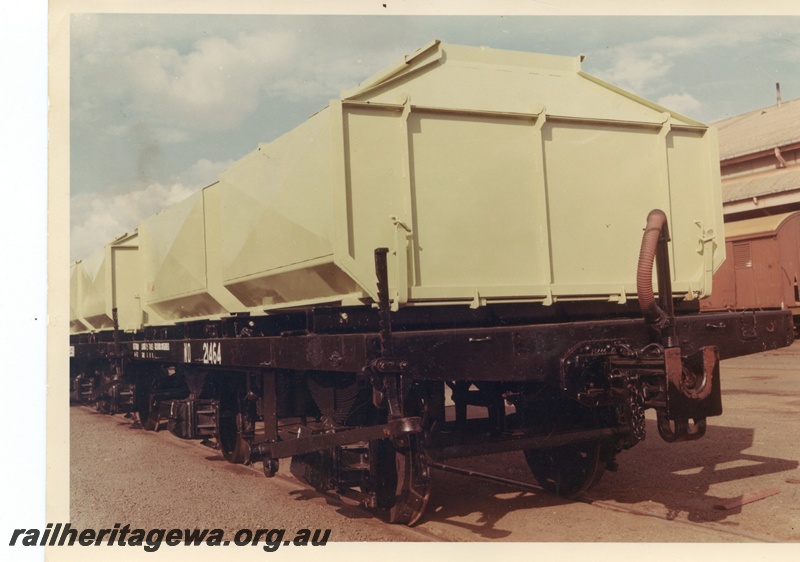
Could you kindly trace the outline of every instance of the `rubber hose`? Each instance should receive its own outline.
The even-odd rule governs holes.
[[[650,212],[647,219],[647,223],[642,240],[637,271],[637,293],[640,307],[647,324],[656,324],[662,321],[666,316],[665,312],[660,308],[656,302],[653,285],[653,267],[658,243],[663,227],[666,223],[666,214],[662,211],[657,209]]]

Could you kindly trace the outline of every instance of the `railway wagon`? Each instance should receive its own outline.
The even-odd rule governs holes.
[[[800,287],[797,282],[800,277],[800,210],[776,215],[760,217],[725,224],[726,251],[732,258],[724,263],[714,276],[714,295],[701,302],[701,310],[705,311],[773,309],[787,309],[792,311],[796,327],[800,325]]]
[[[544,489],[567,496],[589,488],[616,465],[615,455],[645,439],[645,409],[655,409],[660,435],[669,442],[703,437],[708,417],[721,414],[719,359],[789,345],[793,339],[789,312],[767,310],[746,316],[699,315],[699,299],[710,294],[712,275],[725,258],[715,131],[582,72],[577,58],[448,45],[435,41],[346,92],[294,130],[257,148],[229,167],[216,182],[108,244],[97,261],[75,263],[72,277],[93,291],[73,289],[70,357],[75,400],[94,401],[107,412],[134,412],[145,430],[166,426],[179,437],[209,439],[231,463],[262,463],[265,475],[274,476],[282,459],[291,459],[291,472],[312,487],[353,499],[391,521],[410,524],[422,517],[430,492],[432,467],[447,469],[447,459],[520,450]]]

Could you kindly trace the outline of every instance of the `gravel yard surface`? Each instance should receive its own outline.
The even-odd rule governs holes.
[[[105,416],[85,407],[71,407],[71,523],[78,527],[108,528],[117,523],[144,528],[221,528],[229,538],[242,528],[286,528],[288,534],[303,528],[332,530],[331,541],[411,541],[708,542],[796,542],[800,540],[800,446],[800,341],[790,348],[722,362],[724,415],[710,420],[706,437],[696,442],[669,444],[659,438],[653,417],[648,420],[648,439],[618,456],[619,472],[610,473],[578,503],[539,493],[525,492],[507,486],[434,470],[433,490],[425,518],[413,528],[387,524],[363,510],[310,490],[290,476],[286,461],[276,478],[266,479],[258,467],[228,464],[216,450],[160,432],[145,432],[123,416]],[[522,481],[534,482],[520,453],[468,458],[453,464]],[[761,492],[778,490],[768,497],[725,511],[715,506]]]

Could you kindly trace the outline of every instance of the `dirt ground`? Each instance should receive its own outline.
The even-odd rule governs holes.
[[[109,527],[120,522],[144,528],[204,527],[225,529],[226,537],[241,528],[331,528],[331,541],[413,541],[614,542],[641,543],[800,542],[800,445],[800,341],[792,347],[722,362],[723,415],[710,420],[706,437],[696,442],[669,444],[659,438],[653,418],[648,418],[648,439],[618,457],[619,471],[609,474],[578,503],[539,493],[525,492],[506,486],[433,470],[433,490],[425,518],[413,528],[386,524],[363,511],[304,488],[283,464],[277,478],[265,479],[259,468],[227,464],[215,450],[178,439],[165,432],[153,433],[134,428],[128,418],[102,415],[84,407],[71,407],[71,518],[73,527]],[[511,478],[533,482],[520,452],[461,460],[458,465]],[[763,492],[773,495],[727,511],[714,508],[720,503]]]

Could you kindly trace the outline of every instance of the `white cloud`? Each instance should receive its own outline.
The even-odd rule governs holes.
[[[73,122],[86,126],[112,118],[130,123],[144,121],[193,133],[201,131],[221,132],[234,130],[263,106],[268,96],[285,104],[300,99],[321,99],[323,103],[419,46],[415,40],[405,46],[403,39],[409,33],[398,17],[390,29],[351,31],[362,20],[347,18],[286,18],[263,21],[261,26],[247,25],[238,30],[224,19],[204,23],[198,18],[175,21],[170,19],[138,17],[127,22],[120,17],[98,16],[73,24]],[[193,24],[209,33],[199,40]]]
[[[218,161],[200,159],[169,182],[152,182],[138,188],[126,189],[124,193],[119,190],[115,193],[84,193],[73,195],[71,199],[71,260],[80,259],[95,252],[105,244],[117,237],[134,229],[146,219],[160,211],[184,199],[196,191],[213,183],[225,169],[232,164],[234,160]]]
[[[304,52],[297,58],[291,71],[274,77],[266,86],[266,90],[269,94],[289,100],[299,98],[319,98],[326,100],[337,97],[342,89],[352,88],[380,70],[398,61],[402,56],[413,51],[418,45],[400,46],[394,43],[382,49],[377,46],[380,42],[371,48],[362,50],[351,46],[347,48],[334,50],[326,49],[324,44],[316,41],[303,46]]]
[[[688,117],[701,109],[701,103],[688,93],[682,93],[680,94],[671,94],[661,97],[656,101],[659,105]]]
[[[198,188],[207,186],[216,181],[220,174],[231,165],[235,161],[233,159],[224,161],[213,161],[206,159],[200,159],[193,165],[179,175],[177,179],[183,184],[194,188]]]
[[[716,18],[713,25],[694,28],[683,33],[675,32],[665,35],[660,35],[643,40],[623,43],[594,54],[597,58],[608,61],[605,67],[595,71],[603,79],[644,96],[653,95],[667,95],[664,90],[672,87],[672,83],[666,81],[666,77],[672,74],[675,69],[697,64],[699,60],[718,60],[728,52],[736,52],[743,48],[750,50],[766,46],[775,41],[797,41],[800,35],[797,30],[782,32],[776,28],[775,20],[744,18]]]
[[[281,32],[252,35],[239,35],[232,39],[213,37],[197,41],[188,53],[181,53],[177,49],[155,46],[140,48],[124,56],[121,62],[121,73],[129,88],[130,106],[135,114],[153,121],[209,131],[229,130],[237,126],[259,106],[263,91],[271,76],[280,71],[289,63],[296,47],[293,35]]]
[[[656,82],[666,77],[674,64],[663,53],[643,50],[637,47],[620,48],[611,68],[604,72],[604,78],[612,83],[641,95],[646,95]]]
[[[216,35],[178,45],[171,34],[140,44],[130,44],[140,37],[130,29],[120,36],[109,36],[107,28],[90,19],[73,21],[72,85],[73,92],[72,121],[86,126],[97,122],[99,129],[106,129],[109,119],[125,123],[150,122],[169,129],[184,131],[225,131],[233,129],[257,109],[262,100],[265,87],[286,72],[296,54],[298,43],[295,34],[282,30]],[[186,33],[184,29],[174,34],[179,36]]]
[[[113,195],[83,194],[73,196],[71,200],[71,260],[80,259],[96,252],[113,239],[136,228],[142,221],[160,210],[184,199],[196,190],[179,183],[168,185],[153,183],[144,188],[126,193]]]

